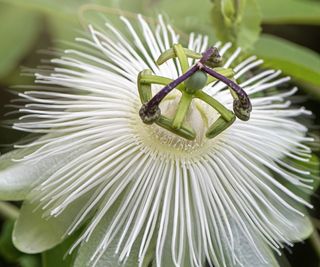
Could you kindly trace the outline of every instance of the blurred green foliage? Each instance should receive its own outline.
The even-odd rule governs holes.
[[[68,252],[70,248],[76,241],[77,236],[73,235],[72,237],[67,238],[67,240],[63,242],[63,243],[48,251],[42,254],[42,267],[58,267],[56,266],[63,267],[70,267],[74,259],[74,255],[75,255],[77,251],[73,252],[73,254],[68,254]]]
[[[305,47],[293,43],[278,37],[266,34],[263,34],[254,47],[254,53],[258,56],[264,59],[266,66],[281,69],[285,73],[290,75],[297,82],[302,84],[301,88],[306,88],[315,96],[320,100],[320,61],[319,54]]]
[[[174,3],[170,0],[71,0],[67,1],[59,0],[0,0],[0,15],[1,19],[0,32],[1,36],[0,49],[0,79],[9,74],[19,65],[22,59],[29,55],[33,45],[41,33],[45,32],[51,40],[70,40],[78,34],[76,29],[84,30],[83,19],[85,12],[91,10],[100,10],[107,15],[113,15],[122,13],[126,11],[139,12],[148,16],[153,16],[157,13],[162,13],[169,16],[173,24],[185,32],[198,31],[209,35],[213,41],[216,35],[224,41],[232,41],[238,45],[258,55],[274,68],[279,68],[303,85],[303,88],[320,99],[320,55],[308,49],[296,45],[289,41],[269,36],[259,37],[262,17],[262,23],[275,25],[292,24],[319,25],[320,21],[320,2],[308,0],[215,0],[202,0],[201,4],[197,1],[176,0]],[[62,47],[57,42],[54,46]]]
[[[2,106],[12,98],[5,90],[9,85],[22,84],[32,84],[32,79],[20,76],[21,66],[34,67],[41,62],[42,54],[37,53],[37,50],[50,48],[63,49],[65,45],[61,40],[70,41],[81,31],[85,31],[86,22],[91,12],[99,11],[112,19],[120,14],[139,13],[153,18],[158,12],[164,14],[180,30],[181,34],[196,31],[210,36],[212,42],[218,39],[232,42],[246,49],[247,53],[253,53],[264,59],[267,66],[282,70],[286,74],[292,76],[294,82],[299,84],[300,88],[320,101],[320,59],[319,52],[276,36],[262,32],[265,24],[280,27],[291,25],[306,25],[320,28],[320,1],[315,0],[178,0],[34,0],[0,0],[0,115],[5,112]],[[11,235],[13,221],[2,221],[0,239],[0,266],[40,267],[39,257],[22,254],[12,246]],[[45,267],[57,266],[68,266],[68,261],[60,262],[69,245],[69,241],[43,254],[42,263]],[[5,129],[0,129],[0,143],[11,143],[20,138],[18,134]],[[319,177],[319,159],[314,155],[310,164],[303,167],[312,170],[312,175]],[[281,256],[282,266],[289,266],[288,260]],[[302,34],[298,39],[310,38],[309,33]]]
[[[8,218],[2,225],[0,233],[0,266],[7,267],[10,263],[10,266],[29,267],[40,267],[41,263],[40,259],[38,255],[28,255],[21,252],[17,250],[14,246],[12,242],[12,237],[11,239],[14,222]]]
[[[263,35],[258,38],[260,24],[262,23],[280,26],[283,24],[294,24],[319,25],[320,21],[320,2],[314,2],[306,0],[240,0],[212,0],[214,7],[212,10],[212,15],[214,23],[213,27],[218,36],[225,41],[229,40],[234,42],[245,49],[250,49],[261,58],[265,60],[269,67],[282,69],[283,72],[291,76],[297,81],[302,84],[303,89],[320,99],[320,58],[319,54],[281,38],[276,38],[271,36]],[[226,12],[225,9],[230,9],[229,5],[233,5],[232,10],[238,9],[240,11]],[[243,10],[239,3],[247,4],[248,8]],[[263,20],[259,21],[260,15],[252,16],[253,12],[261,14]],[[228,23],[230,16],[235,18],[233,23]]]
[[[0,30],[1,41],[0,44],[0,79],[7,75],[16,68],[20,61],[30,50],[32,46],[40,31],[41,26],[39,14],[28,10],[13,8],[9,6],[3,6],[0,10],[1,23]]]
[[[230,41],[238,46],[242,47],[244,49],[248,49],[252,48],[253,44],[258,40],[261,29],[261,14],[256,0],[246,0],[240,1],[228,0],[224,0],[218,1],[214,0],[213,3],[212,13],[213,27],[218,38],[223,41],[227,42]]]
[[[319,25],[320,23],[320,8],[319,1],[297,0],[267,0],[269,1],[262,0],[258,0],[259,5],[261,10],[264,23],[273,24],[296,24]]]

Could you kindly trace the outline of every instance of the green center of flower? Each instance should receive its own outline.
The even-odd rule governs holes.
[[[191,104],[185,117],[184,124],[187,125],[194,130],[197,134],[194,139],[188,139],[181,136],[172,131],[168,130],[168,128],[162,127],[155,123],[146,127],[144,123],[142,123],[139,117],[135,117],[132,123],[132,127],[139,143],[142,143],[146,153],[161,155],[165,158],[177,157],[182,158],[188,163],[190,159],[193,163],[198,158],[200,159],[205,154],[207,154],[207,150],[214,147],[214,145],[207,145],[209,141],[211,144],[214,140],[206,138],[206,132],[208,129],[210,122],[215,121],[219,116],[218,111],[208,112],[212,109],[202,101],[195,99]],[[164,99],[159,106],[162,116],[169,118],[175,117],[181,96],[181,92],[173,92],[169,96]]]
[[[237,117],[242,120],[248,120],[250,116],[251,108],[250,100],[244,90],[227,77],[233,78],[233,70],[218,67],[221,61],[221,57],[217,48],[213,47],[208,48],[202,55],[182,47],[180,44],[176,44],[170,49],[162,53],[158,59],[156,64],[160,65],[173,58],[178,58],[179,63],[183,74],[174,80],[165,77],[153,75],[151,70],[145,70],[139,73],[138,80],[138,89],[142,106],[139,112],[140,117],[145,124],[151,124],[155,123],[161,127],[179,136],[189,140],[194,140],[197,134],[194,128],[188,123],[187,116],[190,108],[195,99],[205,102],[221,115],[209,126],[205,136],[210,139],[215,137],[230,126]],[[222,81],[229,87],[234,98],[234,113],[229,110],[215,99],[205,93],[202,89],[206,86],[218,80]],[[167,116],[163,115],[159,105],[168,95],[173,89],[177,89],[181,94],[180,100],[177,102],[175,112],[172,116]],[[164,85],[165,87],[153,96],[151,88],[152,84]],[[190,67],[188,63],[188,58],[200,59],[196,64]]]

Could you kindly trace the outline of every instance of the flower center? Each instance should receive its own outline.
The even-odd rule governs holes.
[[[136,137],[136,141],[144,151],[142,152],[155,156],[155,157],[160,156],[166,159],[173,159],[178,157],[186,162],[194,161],[203,157],[203,155],[213,148],[215,143],[220,139],[210,139],[206,138],[206,132],[208,129],[210,123],[218,119],[219,115],[218,112],[212,111],[210,107],[201,101],[195,100],[191,105],[186,115],[184,123],[185,123],[194,129],[197,133],[195,140],[189,140],[178,135],[156,124],[147,125],[142,122],[139,116],[134,116],[132,123],[132,127]],[[175,94],[171,94],[161,102],[160,108],[163,115],[171,119],[176,112],[177,108],[177,104],[181,98],[181,94],[177,93]],[[139,109],[139,103],[135,108]]]
[[[249,120],[251,109],[251,102],[244,90],[233,81],[227,78],[227,76],[233,77],[233,71],[229,69],[215,68],[220,63],[221,59],[218,49],[214,47],[210,47],[201,55],[184,48],[181,45],[177,44],[170,49],[161,54],[156,63],[159,65],[172,58],[178,58],[182,72],[182,75],[173,80],[165,77],[154,75],[151,70],[144,70],[139,73],[137,82],[139,94],[142,105],[139,111],[139,116],[144,123],[149,125],[155,123],[159,126],[175,134],[188,140],[195,140],[197,136],[203,139],[203,132],[197,132],[188,122],[190,115],[190,108],[196,98],[206,103],[219,113],[220,115],[208,128],[204,136],[210,139],[214,138],[230,126],[237,117],[242,120]],[[234,113],[229,110],[216,100],[202,90],[206,85],[219,80],[228,86],[234,99],[233,106]],[[175,88],[182,94],[174,108],[167,107],[165,113],[171,110],[175,110],[174,115],[170,117],[166,116],[162,111],[160,106],[164,100]],[[151,88],[152,84],[165,85],[162,89],[153,96]],[[200,59],[197,63],[190,67],[188,61],[188,57],[195,59]],[[206,76],[211,75],[210,79]]]

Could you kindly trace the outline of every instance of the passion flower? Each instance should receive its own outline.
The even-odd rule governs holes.
[[[210,59],[207,66],[199,57],[209,48],[207,36],[191,34],[188,43],[183,43],[170,25],[166,25],[160,16],[156,27],[152,27],[139,15],[137,27],[122,17],[127,32],[121,32],[108,23],[101,31],[89,25],[90,35],[86,38],[78,38],[76,48],[69,49],[59,58],[52,60],[52,69],[41,69],[35,74],[38,87],[19,94],[22,100],[21,118],[12,125],[14,129],[42,136],[27,143],[16,145],[16,150],[1,157],[0,180],[0,197],[7,200],[24,200],[13,234],[14,243],[19,249],[28,253],[42,252],[55,246],[71,235],[80,234],[70,250],[76,254],[73,266],[147,266],[168,267],[205,266],[206,262],[217,267],[246,266],[278,266],[271,250],[281,253],[281,248],[308,237],[312,227],[302,208],[310,204],[284,186],[284,181],[303,189],[312,188],[302,177],[307,172],[287,163],[291,161],[307,161],[311,151],[304,143],[309,141],[306,127],[296,121],[298,117],[309,114],[305,109],[291,107],[286,98],[296,92],[295,88],[288,91],[273,90],[290,79],[280,77],[280,71],[256,69],[263,62],[252,56],[239,63],[240,49],[228,44],[213,44],[225,61],[218,70],[215,65],[220,59]],[[200,87],[196,76],[190,76],[185,87],[192,91],[186,92],[181,82],[164,93],[163,89],[194,67],[208,74],[208,80],[202,79]],[[171,57],[172,47],[180,43],[187,59],[179,63],[179,57]],[[148,125],[142,121],[143,117],[150,120]],[[150,119],[150,114],[157,115]]]

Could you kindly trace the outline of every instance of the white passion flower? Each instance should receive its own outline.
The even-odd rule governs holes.
[[[206,97],[191,97],[185,110],[181,110],[184,89],[174,89],[162,99],[159,105],[163,123],[144,124],[139,115],[143,100],[149,100],[167,84],[181,76],[188,66],[201,63],[195,58],[208,48],[208,37],[191,34],[185,49],[179,45],[179,36],[160,16],[156,25],[151,25],[138,15],[138,22],[133,25],[126,18],[120,17],[126,29],[122,33],[110,24],[98,29],[90,25],[88,37],[75,39],[78,43],[59,58],[51,60],[52,68],[44,67],[35,74],[37,86],[19,94],[21,98],[20,119],[13,124],[12,128],[38,136],[31,141],[17,145],[15,150],[0,157],[0,197],[6,200],[24,200],[13,234],[14,243],[19,249],[28,253],[38,253],[54,247],[70,235],[78,234],[78,239],[68,251],[76,253],[73,266],[151,266],[162,267],[181,266],[252,267],[278,266],[273,252],[281,253],[283,247],[304,239],[311,233],[311,225],[304,213],[304,206],[311,206],[301,197],[287,189],[285,184],[290,183],[305,191],[311,188],[304,176],[309,173],[290,163],[308,161],[310,154],[306,127],[297,122],[295,118],[310,113],[302,108],[292,108],[286,98],[296,93],[296,88],[286,91],[274,89],[290,79],[280,77],[280,71],[268,70],[257,71],[262,62],[251,56],[239,62],[240,49],[233,49],[231,44],[215,44],[224,60],[223,68],[211,68],[237,82],[251,100],[252,110],[249,121],[232,118],[232,123],[212,135],[208,134],[211,126],[228,112],[233,115],[232,106],[239,95],[229,91],[224,83],[210,76],[201,81],[187,81],[193,94],[201,82],[201,92]],[[169,120],[179,114],[174,123]],[[141,77],[143,70],[149,78]]]

